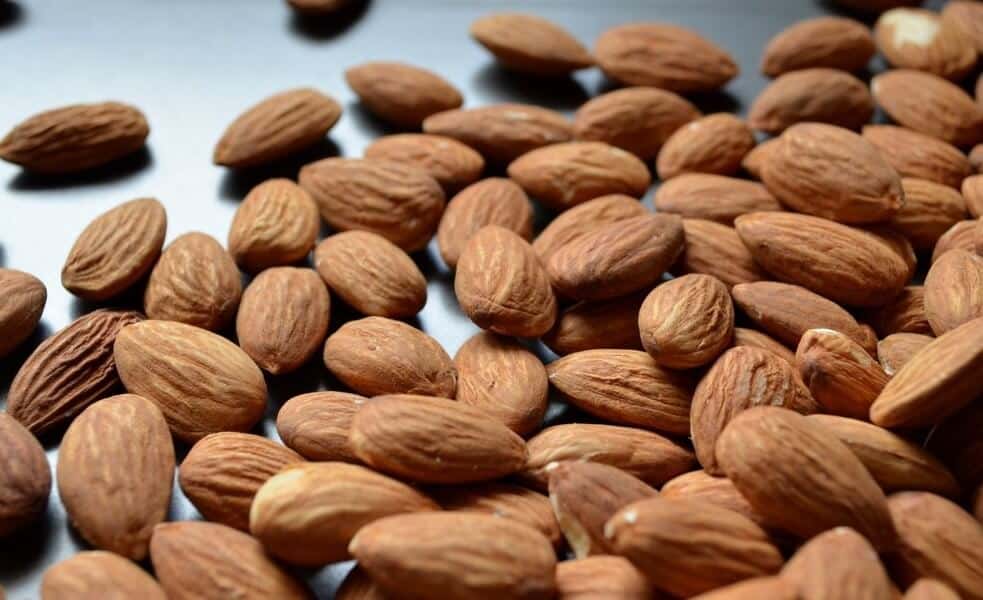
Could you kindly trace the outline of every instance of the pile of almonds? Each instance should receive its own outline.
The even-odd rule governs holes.
[[[346,79],[367,110],[405,133],[381,137],[359,158],[327,158],[303,166],[296,180],[270,179],[249,192],[231,223],[226,246],[204,233],[186,232],[167,244],[167,211],[155,198],[131,200],[94,219],[79,235],[61,270],[63,287],[84,300],[103,304],[142,294],[142,307],[95,309],[42,342],[19,368],[0,416],[0,537],[43,515],[53,479],[37,436],[62,435],[54,478],[73,527],[92,548],[46,570],[41,598],[309,598],[300,569],[357,559],[337,599],[587,599],[983,599],[983,173],[983,78],[975,99],[963,89],[983,50],[983,3],[952,0],[940,14],[891,0],[840,0],[880,14],[872,31],[859,21],[833,16],[793,24],[767,43],[759,68],[774,81],[755,99],[747,117],[701,113],[685,94],[719,90],[740,70],[728,52],[693,31],[665,23],[631,23],[604,32],[590,51],[559,25],[528,14],[493,14],[474,21],[470,34],[506,68],[545,78],[596,66],[622,87],[587,101],[573,117],[522,103],[466,108],[455,86],[427,69],[395,62],[370,62],[348,69]],[[142,147],[150,129],[138,108],[113,102],[65,107],[24,120],[0,142],[0,157],[37,173],[77,172],[111,162]],[[319,143],[342,115],[341,105],[320,91],[301,87],[266,98],[233,121],[215,147],[213,162],[236,170],[267,165]],[[427,302],[427,281],[413,257],[433,241],[453,276],[459,309],[481,329],[451,357],[434,338],[409,323]],[[46,287],[30,274],[0,268],[0,355],[8,355],[32,334],[45,306]],[[341,389],[296,395],[275,414],[280,443],[250,432],[268,412],[268,376],[287,377],[318,355]],[[207,521],[166,522],[175,473],[181,489]],[[542,427],[550,398],[563,401],[582,420]],[[877,52],[893,67],[869,81],[857,77]],[[344,3],[289,0],[298,11],[329,12]],[[650,187],[652,168],[660,181],[652,213],[638,200]],[[556,217],[536,233],[532,199]],[[361,316],[332,329],[339,304]],[[869,125],[877,106],[895,123]],[[538,341],[561,358],[544,365]],[[336,232],[318,242],[322,221]]]

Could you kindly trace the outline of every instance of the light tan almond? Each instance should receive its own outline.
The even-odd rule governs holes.
[[[743,214],[761,211],[782,211],[782,206],[762,184],[726,176],[701,173],[687,173],[675,177],[661,184],[653,198],[654,207],[660,212],[676,213],[689,218],[705,219],[728,225],[732,224],[735,218]]]
[[[561,356],[575,352],[600,348],[615,348],[641,350],[642,346],[638,329],[638,314],[648,290],[609,300],[590,302],[585,301],[576,303],[562,310],[559,314],[553,328],[541,337],[542,342],[555,353]]]
[[[28,273],[12,269],[0,268],[0,294],[5,299],[0,309],[0,331],[4,332],[0,344],[0,359],[9,354],[35,332],[47,301],[47,289],[40,279]]]
[[[408,133],[383,136],[368,146],[364,152],[365,158],[371,159],[388,160],[421,168],[429,174],[442,186],[446,193],[450,194],[479,179],[485,166],[485,161],[479,153],[453,138],[427,134]]]
[[[548,224],[533,242],[533,248],[544,264],[562,247],[586,235],[590,232],[611,223],[633,218],[648,213],[646,207],[635,198],[621,194],[610,194],[590,200],[560,214]]]
[[[320,217],[315,203],[308,193],[295,183],[287,179],[278,178],[265,181],[252,189],[237,209],[228,234],[229,251],[236,263],[247,272],[257,272],[269,267],[287,265],[303,260],[314,247],[320,228]]]
[[[924,300],[924,287],[917,285],[906,286],[889,304],[871,310],[866,313],[866,319],[882,338],[895,333],[933,334],[925,315]]]
[[[741,168],[749,174],[755,179],[761,180],[764,167],[773,151],[777,149],[780,143],[781,137],[766,139],[756,145],[744,158],[741,163]]]
[[[983,256],[957,249],[947,252],[933,263],[925,279],[924,294],[925,315],[934,333],[938,336],[950,331],[971,320],[983,317]]]
[[[31,432],[8,413],[4,412],[0,414],[0,444],[4,449],[4,460],[0,465],[0,537],[5,536],[33,522],[43,514],[48,504],[52,481],[50,468],[43,448]]]
[[[623,557],[611,556],[595,556],[582,559],[563,561],[557,565],[556,575],[557,597],[561,600],[649,600],[654,596],[650,585],[639,570]]]
[[[886,384],[889,378],[877,361],[857,343],[842,333],[829,329],[810,329],[802,336],[796,352],[796,360],[798,371],[812,396],[825,412],[862,420],[867,418],[871,405]]]
[[[771,600],[801,600],[795,585],[790,583],[778,576],[764,576],[749,579],[733,584],[718,588],[709,592],[692,597],[692,600],[756,600],[767,597]]]
[[[445,511],[470,512],[488,514],[526,524],[540,532],[555,546],[559,546],[562,541],[562,534],[548,497],[538,492],[516,484],[497,482],[466,485],[431,487],[426,490]]]
[[[733,115],[725,113],[716,113],[694,120],[678,129],[669,137],[660,150],[656,162],[657,171],[660,179],[666,180],[684,173],[707,173],[721,175],[733,175],[739,170],[743,159],[755,145],[755,139],[747,124]]]
[[[933,74],[909,69],[895,69],[875,76],[871,82],[871,90],[878,105],[898,124],[937,138],[959,147],[970,147],[983,141],[983,108],[958,86]]]
[[[972,217],[977,218],[983,217],[983,176],[972,175],[963,180],[961,191],[970,213]]]
[[[383,120],[400,127],[417,129],[426,118],[434,114],[460,107],[464,101],[461,93],[440,75],[426,69],[400,62],[367,62],[348,69],[345,73],[346,82],[358,96],[361,103],[372,113]]]
[[[911,8],[896,8],[883,13],[878,19],[874,28],[874,36],[879,50],[890,64],[898,68],[926,71],[954,81],[960,80],[975,66],[977,59],[977,50],[973,39],[963,33],[963,29],[950,18],[946,18],[933,11]]]
[[[902,176],[922,179],[950,186],[958,190],[962,182],[974,172],[966,156],[955,146],[931,136],[907,128],[891,125],[864,125],[861,135],[876,147],[891,166]]]
[[[682,254],[670,271],[677,274],[697,273],[715,277],[730,288],[739,283],[748,283],[765,279],[767,275],[760,269],[734,229],[723,224],[703,219],[684,218],[685,246]]]
[[[770,40],[764,49],[761,64],[761,72],[770,77],[776,77],[788,72],[815,67],[822,67],[852,72],[863,71],[877,50],[870,30],[862,22],[840,17],[818,17],[800,21],[786,28]]]
[[[594,65],[593,58],[585,47],[565,29],[556,23],[532,14],[499,12],[487,15],[472,22],[469,31],[472,37],[483,46],[501,63],[509,69],[534,75],[559,76]]]
[[[359,406],[368,399],[362,396],[340,392],[327,391],[308,393],[293,397],[282,406],[277,414],[276,421],[277,432],[284,444],[309,460],[359,462],[349,446],[349,437],[352,419]]]
[[[891,581],[875,550],[865,538],[849,527],[838,527],[818,535],[799,548],[782,569],[780,577],[796,586],[802,600],[817,600],[852,597],[873,600],[892,600],[896,598]]]
[[[975,249],[976,228],[977,224],[975,220],[962,220],[951,227],[938,239],[932,253],[931,262],[934,264],[938,259],[951,250],[958,249],[973,252]]]
[[[877,353],[879,362],[887,375],[892,376],[923,348],[935,339],[929,335],[914,333],[896,333],[887,336],[878,342]]]
[[[960,600],[960,596],[949,586],[935,579],[921,578],[909,587],[904,596],[904,600]],[[964,4],[961,2],[955,2],[951,4]]]
[[[750,109],[748,123],[754,129],[773,134],[777,134],[797,123],[808,122],[826,123],[857,131],[870,120],[874,110],[874,102],[865,84],[851,74],[832,68],[808,68],[783,74],[776,79],[758,95]]]
[[[155,579],[136,564],[114,553],[98,550],[93,551],[83,551],[57,563],[46,569],[41,580],[40,593],[43,600],[126,600],[134,598],[149,600],[166,600],[165,593]]]
[[[794,367],[795,365],[795,354],[788,347],[777,340],[762,332],[753,329],[734,327],[733,345],[736,347],[745,346],[761,349],[774,353]]]
[[[947,186],[925,180],[906,178],[902,180],[905,200],[904,204],[891,220],[891,225],[909,239],[916,250],[927,250],[933,248],[938,240],[947,230],[967,216],[966,204],[959,192]]]

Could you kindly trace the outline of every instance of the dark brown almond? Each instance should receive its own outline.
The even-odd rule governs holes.
[[[877,353],[879,362],[887,375],[892,376],[906,364],[914,356],[934,339],[929,335],[914,333],[896,333],[887,336],[878,342]]]
[[[866,319],[882,338],[897,333],[933,334],[925,314],[923,286],[907,286],[891,302],[866,313]]]
[[[793,351],[777,340],[762,332],[752,329],[735,327],[733,343],[734,347],[746,346],[765,350],[773,353],[777,355],[793,366],[795,365],[795,356]]]
[[[429,70],[399,62],[368,62],[348,69],[345,73],[346,82],[358,96],[361,102],[372,113],[385,121],[404,128],[419,128],[422,122],[431,115],[460,107],[464,101],[461,93],[445,79]]]
[[[780,577],[796,586],[802,598],[807,599],[856,597],[871,600],[893,600],[897,597],[891,581],[875,550],[865,538],[849,527],[837,527],[814,537],[798,549],[782,569]]]
[[[497,482],[466,485],[431,487],[426,490],[444,510],[490,514],[525,524],[539,531],[556,547],[562,543],[562,534],[548,497],[540,493],[517,484]]]
[[[493,54],[498,61],[512,70],[536,75],[559,76],[594,65],[593,58],[584,46],[564,28],[544,18],[530,14],[500,12],[484,16],[474,21],[469,28],[471,36]]]
[[[52,481],[50,468],[43,448],[34,436],[9,413],[0,413],[0,443],[4,449],[4,461],[0,462],[0,537],[5,536],[33,522],[43,514],[48,504]]]
[[[389,160],[421,168],[429,174],[442,186],[446,193],[451,194],[479,179],[485,166],[485,161],[479,153],[462,143],[452,138],[427,134],[407,133],[380,137],[365,149],[364,156],[369,159]]]
[[[287,179],[278,178],[265,181],[252,189],[236,210],[228,235],[229,252],[240,267],[249,272],[257,272],[269,267],[289,265],[304,259],[314,247],[320,228],[320,218],[316,204],[307,192],[295,183]]]
[[[649,290],[644,291],[619,298],[594,302],[579,302],[561,310],[553,328],[542,336],[542,342],[558,355],[563,355],[586,350],[601,348],[642,349],[638,326],[638,312]]]
[[[562,247],[605,225],[643,215],[648,212],[645,206],[635,198],[620,194],[612,194],[590,200],[556,216],[536,238],[533,243],[533,248],[544,264]]]
[[[36,277],[28,273],[12,269],[0,268],[0,294],[5,299],[0,309],[0,329],[3,333],[0,343],[0,359],[9,354],[18,346],[33,334],[39,322],[47,300],[47,291],[45,285]]]
[[[862,71],[877,51],[870,30],[862,22],[840,17],[818,17],[800,21],[786,28],[770,40],[764,49],[761,64],[761,72],[770,77],[775,77],[791,71],[817,67],[822,67],[852,72]]]
[[[695,120],[681,127],[671,135],[659,151],[656,166],[659,177],[666,180],[684,173],[707,173],[721,175],[733,175],[739,170],[743,159],[755,145],[753,133],[746,123],[733,115],[725,113],[716,113]]]
[[[805,332],[801,339],[796,352],[796,361],[799,374],[813,397],[825,412],[863,420],[867,418],[871,405],[888,381],[889,377],[874,358],[856,342],[844,334],[830,329],[813,329]]]
[[[933,74],[909,69],[895,69],[875,76],[871,82],[871,90],[878,105],[898,124],[937,138],[959,147],[970,147],[983,141],[983,108],[958,86]]]
[[[766,279],[767,275],[758,266],[734,229],[723,224],[703,219],[684,219],[685,246],[682,254],[670,270],[675,274],[697,273],[715,277],[729,287],[742,283],[748,283]]]
[[[308,393],[293,397],[282,406],[277,414],[276,421],[277,432],[284,444],[305,458],[312,461],[332,461],[359,462],[349,446],[349,438],[351,422],[359,406],[368,399],[360,395],[331,391]]]
[[[40,593],[43,600],[124,600],[128,598],[139,598],[147,600],[166,600],[165,593],[155,579],[136,564],[114,553],[98,550],[80,552],[46,569],[41,580]]]
[[[915,249],[924,251],[933,248],[940,237],[949,229],[967,216],[966,204],[959,192],[947,186],[925,180],[906,178],[902,180],[905,201],[903,205],[890,221],[892,227],[907,237]]]
[[[912,177],[935,182],[959,189],[962,182],[974,172],[965,154],[953,145],[928,135],[909,129],[892,125],[864,125],[861,135],[878,148],[881,154],[902,177]]]
[[[965,323],[983,316],[983,257],[971,252],[956,249],[946,253],[933,263],[925,279],[924,305],[925,315],[935,335],[939,336],[956,328]]]
[[[736,217],[748,213],[762,211],[782,211],[782,206],[762,184],[726,176],[700,173],[681,174],[661,184],[653,198],[654,205],[658,211],[680,214],[685,217],[710,220],[723,224],[731,225]]]
[[[783,74],[776,79],[758,95],[750,109],[748,121],[752,128],[772,134],[777,134],[795,124],[808,121],[826,123],[857,131],[870,120],[874,110],[874,102],[865,84],[851,74],[832,68],[808,68]]]

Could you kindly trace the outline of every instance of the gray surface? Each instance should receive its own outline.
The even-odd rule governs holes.
[[[20,352],[0,363],[0,395],[4,395],[14,373],[34,345],[92,307],[76,300],[59,285],[60,266],[79,231],[96,215],[125,200],[146,195],[158,197],[168,209],[168,241],[189,230],[205,231],[224,243],[232,214],[251,185],[274,173],[231,174],[211,164],[212,147],[228,123],[245,108],[275,91],[308,84],[330,93],[345,105],[344,115],[319,153],[358,156],[372,139],[387,130],[360,109],[343,80],[344,68],[371,59],[397,59],[430,67],[462,89],[468,107],[506,100],[537,103],[568,112],[609,86],[597,69],[582,72],[570,81],[537,82],[513,76],[493,65],[487,54],[467,37],[468,24],[479,15],[496,10],[522,10],[539,13],[564,25],[589,45],[607,27],[633,20],[665,20],[697,29],[738,57],[743,73],[721,93],[694,98],[704,111],[744,109],[766,82],[756,70],[764,42],[791,22],[829,11],[813,0],[582,0],[523,2],[444,0],[375,0],[338,26],[323,26],[300,21],[279,0],[96,0],[91,2],[39,0],[0,4],[0,134],[37,111],[69,103],[117,99],[135,104],[145,112],[152,126],[147,151],[119,168],[87,177],[54,180],[26,175],[10,164],[0,163],[0,265],[33,273],[47,284],[48,300],[39,334]],[[0,540],[0,582],[13,600],[35,598],[43,569],[85,547],[71,529],[55,492],[46,519],[17,537]],[[418,323],[452,354],[477,329],[458,311],[449,278],[433,246],[417,257],[430,277],[429,298]],[[328,385],[323,367],[315,362],[294,378],[271,382],[271,415],[289,396]],[[316,575],[319,598],[330,598],[333,583],[345,570],[337,568]],[[176,490],[172,519],[191,519],[198,514]],[[57,440],[48,440],[50,463],[55,466]],[[275,173],[296,176],[296,164]],[[262,431],[275,436],[270,418]]]

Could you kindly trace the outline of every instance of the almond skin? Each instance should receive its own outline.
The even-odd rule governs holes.
[[[782,206],[762,184],[726,176],[700,173],[687,173],[675,177],[661,184],[654,196],[653,203],[658,211],[679,214],[684,217],[704,219],[731,226],[735,218],[743,214],[761,211],[782,211]]]
[[[678,476],[665,483],[660,492],[660,496],[669,499],[679,498],[699,501],[714,505],[734,512],[743,515],[770,533],[774,534],[770,526],[761,514],[755,511],[730,480],[725,477],[710,476],[706,471],[700,470],[685,473]]]
[[[776,77],[791,71],[820,67],[855,72],[863,70],[877,51],[869,29],[862,22],[840,17],[819,17],[800,21],[786,28],[770,40],[764,50],[761,62],[761,72],[770,77]]]
[[[272,95],[245,111],[229,125],[215,147],[213,158],[214,164],[239,169],[258,166],[280,160],[318,143],[340,118],[342,111],[340,104],[332,98],[312,88],[297,88]]]
[[[963,33],[962,28],[933,11],[911,8],[896,8],[883,13],[878,19],[874,28],[874,36],[879,50],[890,64],[897,68],[912,69],[929,72],[944,78],[956,81],[962,79],[977,63],[977,51],[973,39]]]
[[[959,595],[949,586],[935,579],[921,578],[908,588],[904,596],[904,600],[959,600]],[[959,2],[955,4],[963,4]]]
[[[652,590],[642,573],[624,558],[615,556],[595,556],[582,559],[563,561],[557,565],[556,576],[557,596],[563,600],[651,600]]]
[[[865,419],[869,413],[870,406],[886,384],[889,378],[875,359],[856,342],[840,332],[828,329],[810,329],[802,336],[796,352],[796,361],[799,373],[814,399],[828,413],[860,419]]]
[[[428,494],[437,501],[444,510],[450,511],[489,514],[528,525],[546,536],[554,546],[559,546],[562,540],[562,534],[548,497],[540,493],[517,484],[493,482],[466,485],[432,487],[427,490]]]
[[[460,107],[464,100],[459,91],[442,77],[426,69],[399,62],[368,62],[348,69],[345,73],[346,82],[358,96],[361,102],[371,113],[385,121],[403,128],[417,129],[426,118],[434,114]]]
[[[716,113],[695,120],[679,128],[672,134],[659,151],[656,166],[660,179],[666,180],[684,173],[707,173],[721,175],[733,175],[738,171],[744,157],[755,146],[755,140],[751,130],[746,123],[733,115],[725,113]]]
[[[595,47],[595,56],[603,72],[610,78],[628,86],[651,86],[679,93],[710,91],[720,88],[738,74],[740,68],[727,52],[691,30],[667,24],[650,22],[626,24],[609,29],[598,38]]]
[[[51,473],[43,448],[31,432],[22,425],[8,413],[0,413],[0,443],[3,447],[5,460],[0,465],[0,536],[5,536],[33,522],[43,514],[47,506],[51,488]]]
[[[884,337],[896,333],[933,334],[926,317],[924,303],[924,286],[906,286],[898,296],[888,304],[870,311],[866,315],[866,319],[875,329],[880,336]]]
[[[62,283],[67,290],[84,299],[92,301],[103,301],[118,295],[132,286],[150,270],[160,255],[166,231],[167,219],[163,205],[155,199],[147,198],[126,202],[97,217],[80,234],[69,253],[61,273]]]
[[[261,371],[239,347],[214,333],[182,323],[150,319],[124,328],[115,339],[114,356],[120,379],[129,392],[140,395],[156,403],[163,413],[174,435],[182,441],[193,443],[208,434],[220,431],[248,431],[260,420],[266,407],[267,389]]]
[[[244,270],[255,273],[269,267],[293,264],[305,258],[315,245],[320,228],[320,218],[316,204],[307,192],[295,183],[287,179],[278,178],[265,181],[252,189],[236,210],[228,236],[229,251],[236,263]]]
[[[501,63],[509,69],[534,75],[559,76],[594,65],[593,57],[568,31],[548,20],[531,14],[511,13],[494,13],[475,20],[469,30],[472,37],[489,51]]]
[[[685,246],[682,254],[670,271],[677,274],[696,273],[715,277],[730,288],[739,283],[748,283],[768,278],[766,274],[760,269],[734,229],[723,224],[703,219],[684,219]]]
[[[428,483],[462,483],[495,479],[516,472],[526,463],[527,452],[524,440],[497,420],[490,420],[483,411],[442,398],[405,395],[391,395],[376,398],[362,406],[354,417],[350,437],[352,448],[359,458],[376,469],[406,479]]]
[[[0,329],[3,333],[3,338],[0,342],[0,358],[9,354],[34,333],[46,305],[47,293],[45,285],[33,275],[13,269],[0,268],[0,293],[4,298],[4,302],[0,309]]]
[[[930,73],[906,69],[894,69],[876,76],[871,80],[871,90],[878,105],[898,124],[937,138],[961,148],[970,147],[983,141],[983,110],[969,95],[956,85]]]
[[[983,257],[963,250],[950,250],[933,263],[925,279],[925,291],[924,302],[926,318],[936,336],[949,332],[963,324],[983,316]]]
[[[553,328],[541,337],[542,342],[555,353],[561,356],[575,352],[600,348],[616,348],[636,350],[642,349],[638,325],[638,313],[647,294],[646,290],[642,292],[614,299],[594,302],[579,302],[562,310],[559,314]]]
[[[388,160],[422,168],[438,182],[448,195],[479,179],[485,166],[485,161],[477,151],[452,138],[427,134],[408,133],[404,134],[389,135],[379,138],[365,149],[364,156],[369,159]]]
[[[963,180],[961,191],[963,195],[970,213],[975,218],[980,218],[983,214],[983,176],[972,175]]]
[[[892,125],[864,125],[861,135],[876,147],[889,164],[903,177],[910,177],[931,181],[959,189],[962,182],[974,172],[966,156],[955,146],[931,136],[909,129]]]
[[[913,333],[895,333],[887,336],[878,342],[877,353],[879,362],[887,375],[892,376],[925,346],[932,342],[934,338],[928,335]]]
[[[735,347],[746,346],[765,350],[777,355],[791,365],[795,366],[795,355],[789,348],[777,340],[762,332],[753,329],[734,327],[734,333],[733,344]]]
[[[951,227],[966,217],[966,204],[959,192],[947,186],[929,181],[905,177],[902,181],[905,199],[904,204],[891,220],[892,227],[907,237],[915,249],[922,251],[932,249],[940,237]]]
[[[782,569],[781,578],[795,585],[803,598],[835,598],[854,597],[875,600],[892,600],[896,597],[890,580],[874,549],[866,539],[849,527],[838,527],[818,535],[799,548]]]
[[[754,577],[734,584],[721,587],[706,593],[695,596],[691,600],[756,600],[762,598],[768,598],[772,600],[798,600],[800,597],[795,586],[778,576]]]
[[[131,394],[125,394],[104,399],[92,405],[76,418],[66,432],[59,450],[57,476],[59,496],[72,523],[90,544],[134,560],[141,560],[146,557],[153,528],[166,519],[171,497],[175,465],[174,450],[167,424],[161,411],[150,400]]]
[[[932,263],[936,262],[941,257],[951,250],[958,249],[973,252],[975,249],[975,238],[977,222],[973,220],[963,220],[950,227],[938,240],[933,250],[931,259]]]
[[[74,173],[100,166],[136,152],[142,148],[149,133],[149,126],[143,112],[132,106],[116,102],[104,102],[91,104],[76,104],[39,113],[18,124],[0,142],[0,158],[31,171],[48,174]]]
[[[874,102],[865,84],[849,73],[830,68],[808,68],[781,75],[759,94],[750,108],[748,121],[751,128],[773,134],[777,134],[797,123],[808,121],[826,123],[858,131],[870,119],[874,110]]]
[[[324,348],[323,358],[328,369],[347,386],[357,392],[369,397],[383,394],[402,393],[454,397],[457,385],[457,373],[451,359],[435,339],[423,332],[403,322],[381,317],[369,317],[346,323],[328,338]]]
[[[351,449],[348,441],[352,420],[360,405],[367,400],[365,397],[348,393],[327,391],[303,394],[293,397],[282,406],[277,414],[276,423],[277,431],[284,444],[309,460],[359,462]]]
[[[635,198],[621,194],[612,194],[595,198],[557,215],[534,240],[533,248],[544,264],[562,247],[605,225],[643,215],[648,212],[645,206]]]
[[[983,49],[983,43],[980,39],[980,33],[983,33],[983,10],[971,2],[958,0],[946,4],[942,10],[942,17],[946,27],[954,26],[961,30],[964,35],[974,43],[978,51]]]
[[[780,144],[781,137],[764,140],[756,145],[742,160],[741,165],[742,169],[748,173],[752,178],[761,180],[765,164],[773,151],[777,149]]]
[[[165,593],[155,579],[136,564],[114,553],[97,550],[81,552],[48,568],[45,572],[41,581],[40,594],[46,600],[125,600],[129,598],[139,598],[149,600],[166,600]]]

